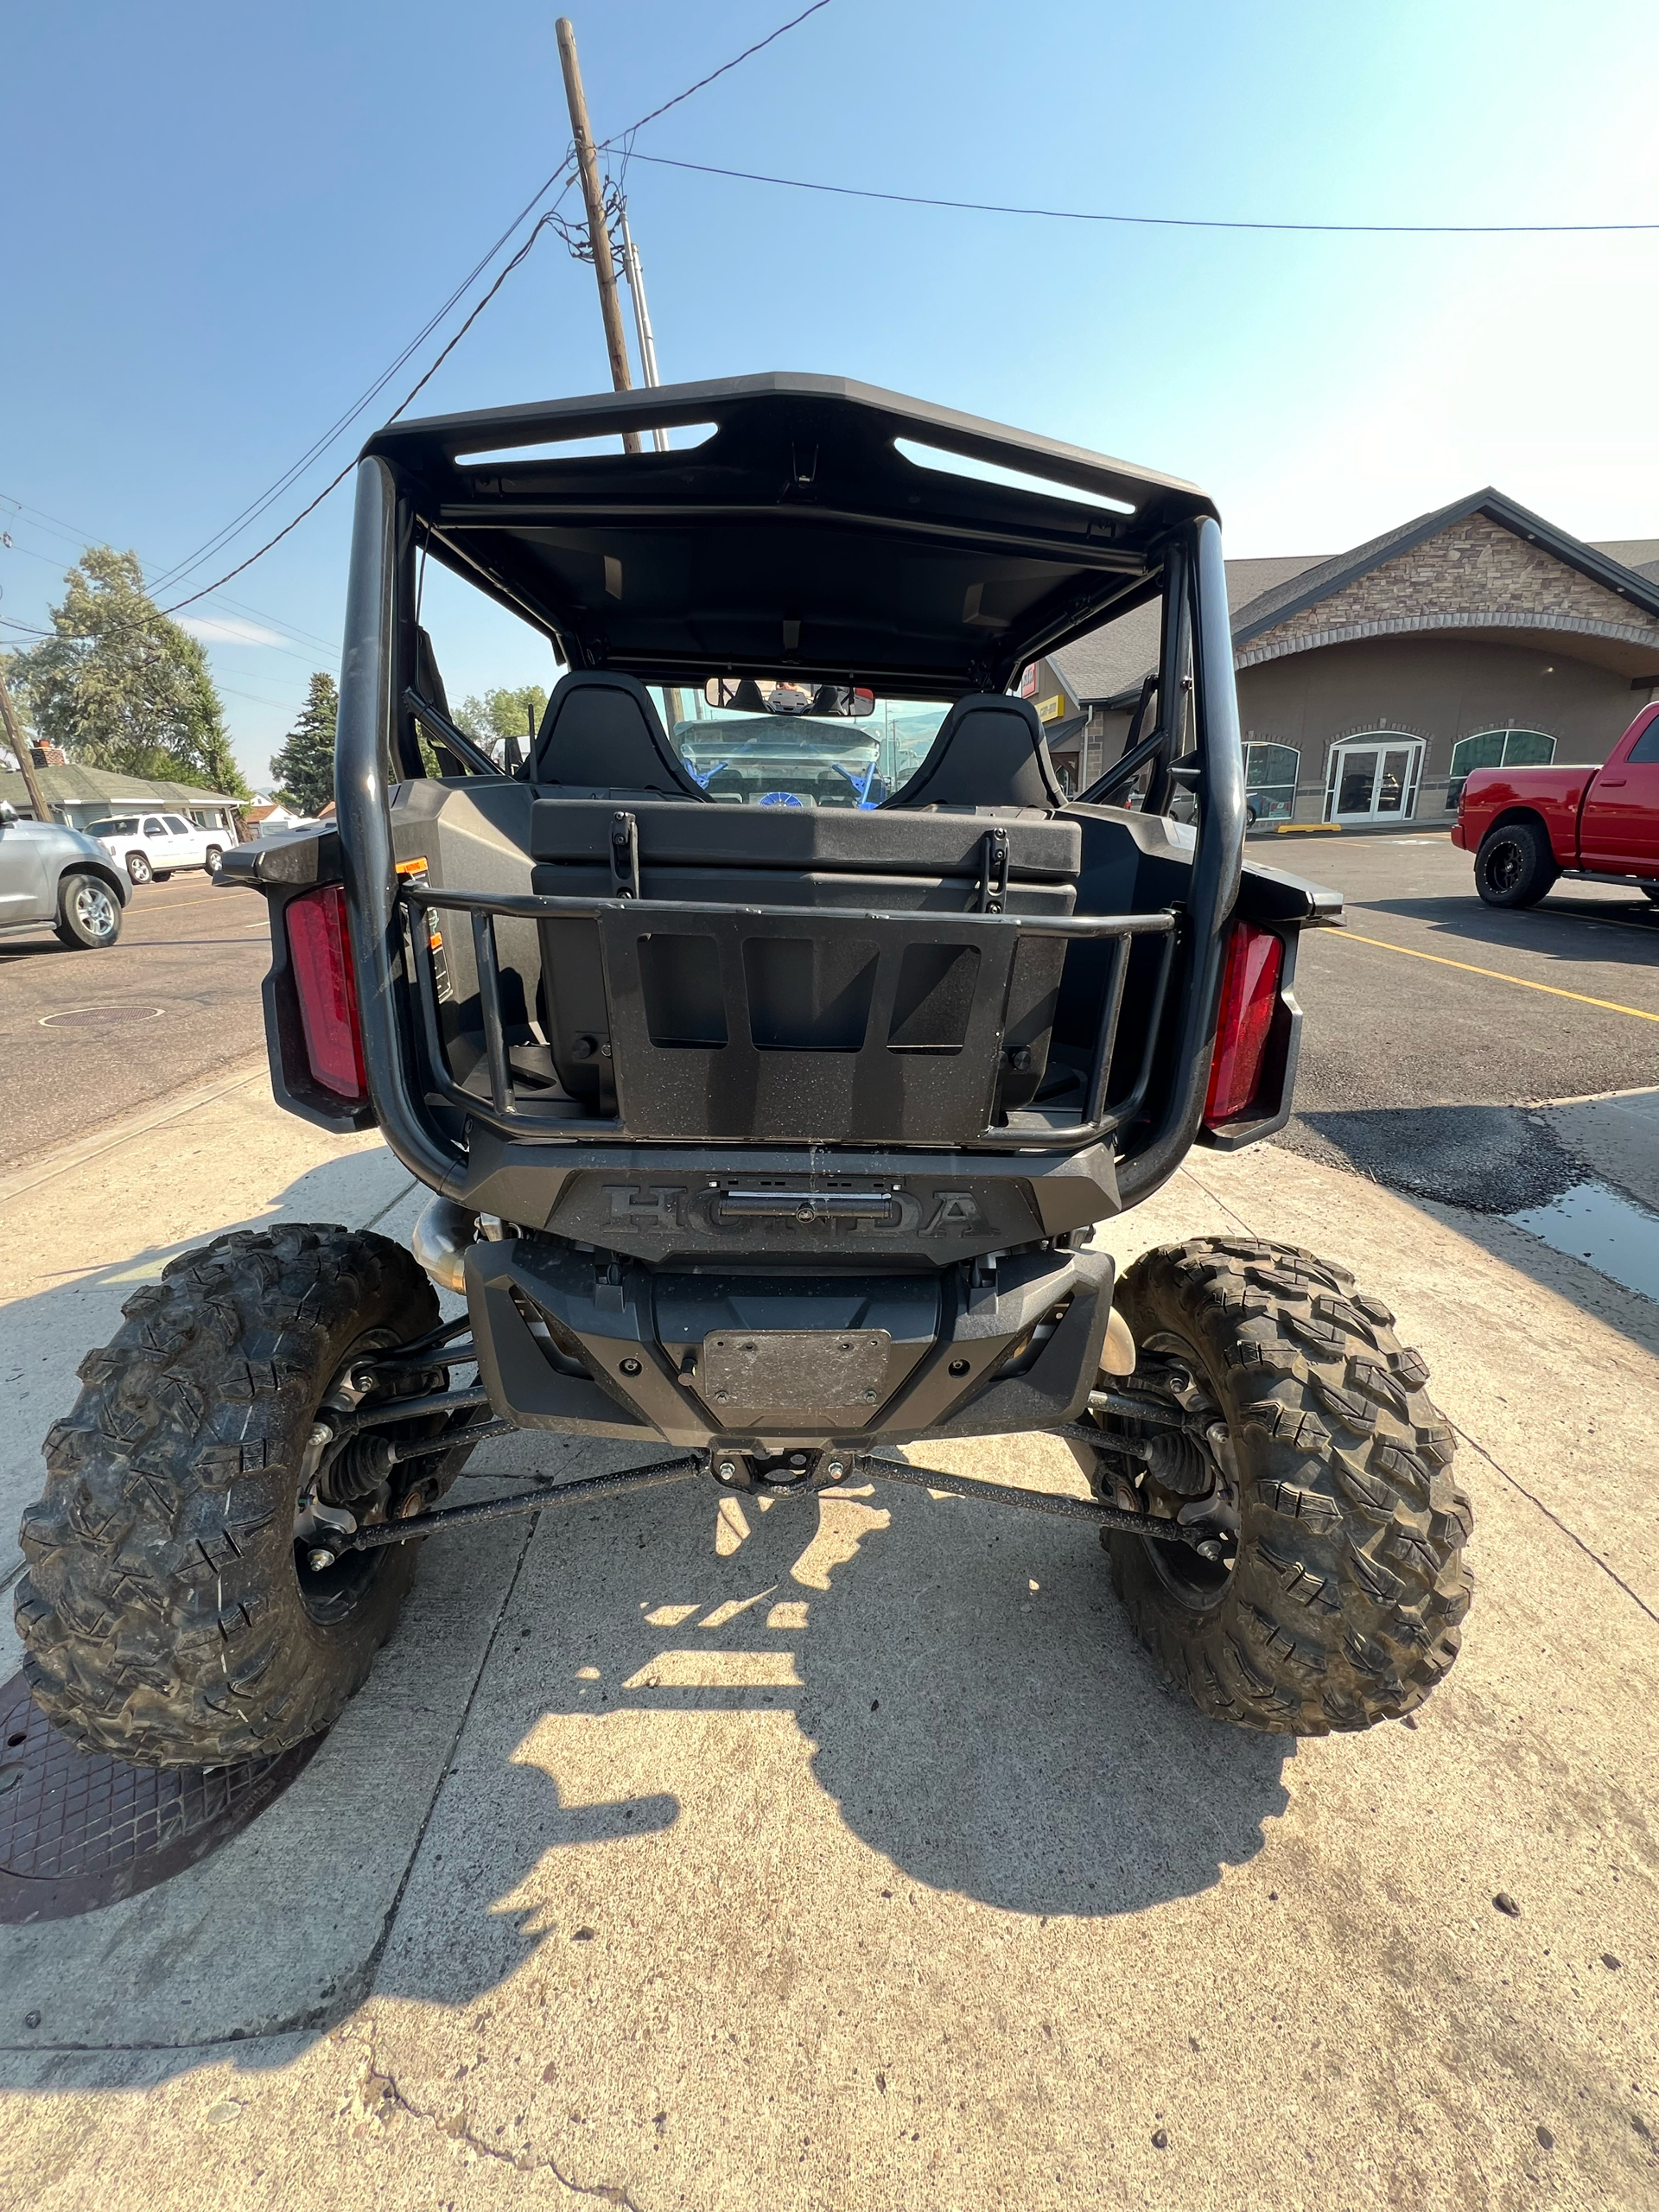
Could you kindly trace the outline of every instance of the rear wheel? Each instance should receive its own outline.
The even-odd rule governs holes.
[[[74,949],[103,949],[116,944],[121,931],[121,910],[117,899],[106,882],[90,874],[70,874],[60,881],[59,899],[59,920],[54,928],[60,941]]]
[[[1133,1389],[1149,1389],[1194,1416],[1184,1430],[1105,1417],[1104,1427],[1140,1450],[1103,1449],[1098,1482],[1106,1501],[1202,1528],[1205,1552],[1125,1532],[1103,1531],[1116,1586],[1135,1628],[1171,1678],[1206,1713],[1251,1728],[1306,1734],[1357,1729],[1410,1712],[1440,1681],[1456,1656],[1471,1585],[1461,1557],[1473,1515],[1450,1474],[1452,1434],[1424,1392],[1427,1370],[1418,1354],[1398,1345],[1387,1308],[1356,1291],[1351,1275],[1297,1249],[1241,1238],[1157,1249],[1125,1273],[1117,1296],[1141,1354]]]
[[[152,869],[147,856],[141,852],[134,851],[126,855],[125,866],[130,880],[136,885],[143,885],[152,879]]]
[[[27,1567],[16,1609],[33,1697],[54,1724],[81,1746],[153,1764],[213,1764],[275,1753],[328,1727],[366,1676],[375,1652],[391,1634],[416,1568],[414,1543],[328,1555],[310,1530],[316,1498],[330,1489],[363,1523],[417,1510],[458,1472],[460,1453],[407,1462],[371,1495],[317,1472],[319,1411],[350,1408],[365,1392],[350,1378],[364,1357],[422,1338],[437,1322],[435,1294],[408,1252],[380,1236],[325,1225],[230,1234],[169,1262],[160,1282],[136,1293],[113,1343],[82,1362],[80,1400],[47,1439],[48,1489],[22,1525]],[[404,1371],[398,1395],[442,1387],[442,1376]]]
[[[1523,819],[1499,825],[1488,833],[1478,848],[1474,866],[1478,895],[1487,904],[1505,908],[1530,907],[1543,898],[1560,875],[1547,833],[1540,823]]]
[[[216,845],[210,845],[207,849],[204,860],[205,871],[211,876],[216,877],[219,874],[222,857],[222,849]]]

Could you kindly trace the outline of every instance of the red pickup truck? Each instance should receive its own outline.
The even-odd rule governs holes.
[[[1641,709],[1603,766],[1521,766],[1475,771],[1463,785],[1452,842],[1475,854],[1476,888],[1485,903],[1503,907],[1531,906],[1542,899],[1560,876],[1631,884],[1659,904],[1659,702]]]

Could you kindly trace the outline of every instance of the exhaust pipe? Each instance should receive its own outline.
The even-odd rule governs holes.
[[[478,1215],[452,1199],[434,1195],[418,1217],[410,1236],[410,1249],[418,1264],[439,1287],[461,1294],[464,1290],[464,1256],[467,1247],[478,1237]]]

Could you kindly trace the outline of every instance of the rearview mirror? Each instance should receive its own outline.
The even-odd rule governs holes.
[[[868,689],[830,684],[813,684],[791,676],[759,677],[714,677],[705,683],[704,698],[709,706],[731,710],[790,715],[837,716],[846,718],[865,718],[874,713],[874,693]]]

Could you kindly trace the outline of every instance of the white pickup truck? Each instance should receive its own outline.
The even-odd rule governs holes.
[[[202,830],[177,813],[130,813],[89,823],[86,833],[97,840],[124,871],[134,884],[167,880],[174,870],[199,868],[216,875],[224,849],[234,840],[224,830]]]

